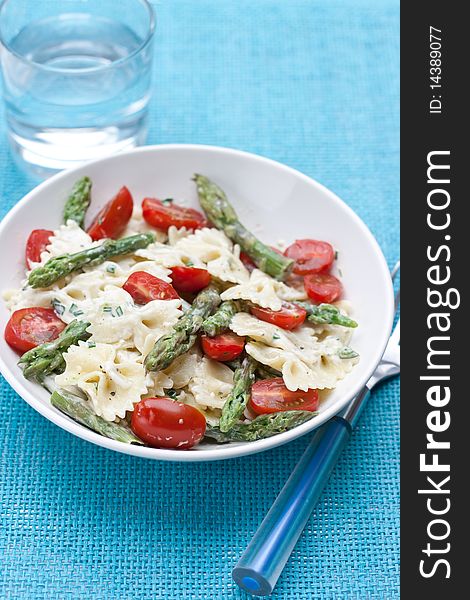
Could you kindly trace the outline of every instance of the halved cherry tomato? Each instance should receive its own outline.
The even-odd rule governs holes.
[[[251,390],[251,396],[249,406],[256,414],[263,414],[294,410],[302,410],[314,412],[317,409],[319,401],[318,391],[315,389],[310,389],[306,392],[299,390],[295,391],[291,391],[286,387],[282,378],[274,378],[272,379],[260,380],[254,383]]]
[[[55,312],[51,309],[39,307],[26,308],[15,311],[11,316],[6,326],[4,335],[7,343],[15,350],[22,353],[27,351],[43,343],[56,339],[66,325],[56,316]]]
[[[256,267],[255,263],[251,259],[248,254],[242,251],[241,253],[240,251],[240,259],[241,261],[249,272],[252,272]]]
[[[105,238],[118,238],[123,232],[132,216],[133,208],[133,198],[127,187],[123,186],[118,192],[101,210],[95,218],[87,231],[93,240],[99,240]]]
[[[163,300],[178,299],[179,297],[172,285],[146,272],[137,271],[131,274],[123,285],[123,289],[130,294],[137,304],[146,304],[153,300]]]
[[[155,397],[141,399],[135,406],[131,420],[131,428],[136,435],[152,447],[187,449],[197,444],[203,438],[206,428],[206,421],[204,415],[194,407],[166,397]]]
[[[144,220],[154,227],[167,231],[172,224],[178,228],[185,227],[189,229],[196,229],[206,227],[208,223],[206,219],[202,213],[192,208],[184,207],[172,203],[166,203],[154,198],[145,198],[142,203],[143,215]]]
[[[32,263],[38,263],[41,259],[41,254],[46,248],[49,243],[51,237],[55,233],[51,230],[38,229],[31,231],[26,244],[26,264],[28,268],[32,268]]]
[[[333,275],[324,273],[318,273],[316,274],[307,275],[304,279],[304,286],[309,298],[318,303],[331,303],[339,299],[343,291],[343,287],[340,281]]]
[[[335,255],[333,247],[327,242],[310,239],[297,240],[285,250],[284,255],[289,258],[295,260],[293,268],[293,272],[300,275],[304,275],[328,271],[333,263]]]
[[[203,351],[209,358],[220,361],[229,361],[234,359],[242,353],[245,343],[245,339],[231,332],[227,332],[213,337],[212,338],[205,335],[201,335],[201,343]]]
[[[259,319],[269,323],[271,323],[287,330],[291,330],[302,324],[305,320],[307,313],[305,309],[292,303],[283,302],[281,310],[277,311],[274,311],[268,308],[264,308],[257,306],[251,306],[250,312]]]
[[[179,266],[171,268],[171,277],[173,285],[178,292],[197,292],[208,286],[211,280],[211,276],[207,270],[199,268],[182,266]]]

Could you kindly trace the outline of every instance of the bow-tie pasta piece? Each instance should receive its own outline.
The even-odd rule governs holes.
[[[62,374],[56,376],[55,383],[61,387],[68,388],[75,386],[85,393],[95,413],[108,421],[114,421],[116,417],[124,418],[127,411],[133,410],[134,406],[147,391],[145,370],[139,359],[139,353],[120,350],[115,346],[102,343],[79,342],[77,346],[71,346],[64,356],[66,368]]]

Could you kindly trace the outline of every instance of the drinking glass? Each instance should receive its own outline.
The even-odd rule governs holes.
[[[3,92],[8,133],[13,152],[37,175],[46,176],[59,170],[143,144],[147,134],[147,111],[151,87],[151,70],[155,21],[152,7],[147,0],[4,0],[0,4],[0,47],[3,76]]]

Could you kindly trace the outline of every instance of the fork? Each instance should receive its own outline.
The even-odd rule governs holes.
[[[270,595],[294,547],[323,491],[330,476],[360,417],[372,389],[379,382],[398,374],[400,370],[400,320],[398,320],[378,366],[364,387],[342,413],[334,417],[318,429],[303,455],[232,572],[232,577],[239,587],[248,593],[259,596]],[[391,277],[394,282],[400,267],[399,261],[392,270]],[[395,316],[398,309],[400,294],[399,289],[395,297]]]

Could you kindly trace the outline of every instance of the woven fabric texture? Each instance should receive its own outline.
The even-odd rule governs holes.
[[[398,0],[163,0],[154,3],[158,17],[154,88],[149,143],[191,142],[230,146],[258,153],[284,162],[319,180],[338,194],[363,218],[378,240],[390,265],[398,259],[399,41]],[[141,460],[107,451],[72,437],[33,412],[2,379],[0,386],[0,518],[0,599],[220,600],[249,598],[231,580],[230,571],[305,448],[307,438],[256,456],[221,463],[180,465]],[[378,388],[282,576],[272,598],[286,600],[398,599],[399,525],[399,382],[393,381]],[[20,171],[8,152],[3,118],[0,133],[0,216],[35,184]]]

